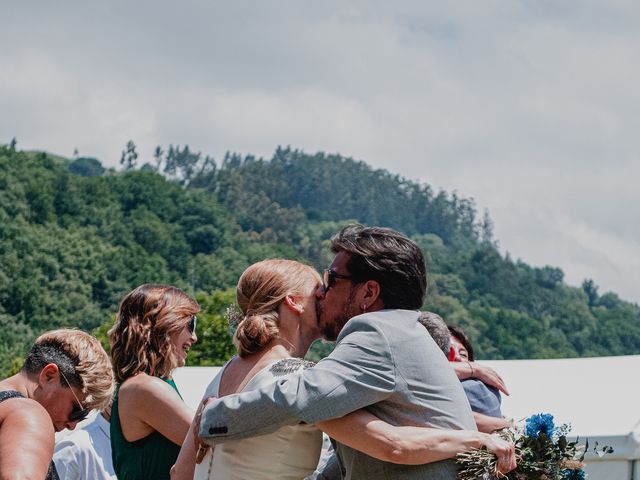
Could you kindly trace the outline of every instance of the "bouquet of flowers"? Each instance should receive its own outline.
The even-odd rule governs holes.
[[[585,479],[584,465],[583,461],[588,445],[588,440],[583,447],[576,442],[569,442],[566,437],[570,430],[570,426],[566,424],[556,427],[552,415],[541,413],[527,418],[523,427],[506,428],[498,432],[503,438],[514,442],[517,461],[517,468],[506,475],[498,476],[496,469],[497,459],[492,453],[484,449],[465,452],[457,455],[457,461],[461,468],[458,475],[458,480],[492,480],[500,478],[512,480],[581,480]],[[604,447],[597,453],[604,454],[613,452],[612,447]]]

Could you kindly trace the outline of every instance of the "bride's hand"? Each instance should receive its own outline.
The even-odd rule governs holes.
[[[192,433],[194,437],[194,445],[196,452],[196,465],[201,463],[210,447],[210,446],[201,439],[198,434],[199,434],[201,419],[204,408],[211,402],[217,398],[215,397],[207,397],[202,400],[198,408],[194,417]]]

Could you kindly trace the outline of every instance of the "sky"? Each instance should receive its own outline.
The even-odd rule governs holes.
[[[479,214],[488,209],[501,252],[534,266],[552,265],[563,269],[567,283],[578,286],[586,277],[594,280],[601,293],[613,291],[629,301],[640,302],[640,28],[640,3],[634,1],[544,0],[394,1],[186,1],[17,2],[1,1],[3,16],[0,41],[0,143],[17,138],[18,148],[97,157],[107,166],[115,166],[128,139],[135,141],[143,161],[151,161],[154,146],[185,145],[221,160],[226,150],[270,158],[278,144],[312,152],[339,153],[446,191],[475,199]]]

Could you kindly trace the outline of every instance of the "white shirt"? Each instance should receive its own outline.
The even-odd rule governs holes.
[[[110,425],[99,412],[94,418],[64,437],[56,443],[53,458],[56,468],[61,480],[116,480],[112,460],[110,438]]]

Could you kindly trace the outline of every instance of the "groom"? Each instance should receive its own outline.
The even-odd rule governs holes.
[[[332,239],[332,251],[337,255],[324,276],[324,284],[317,292],[318,321],[325,339],[338,340],[334,351],[314,367],[300,374],[286,377],[267,387],[218,399],[204,409],[200,426],[200,437],[215,443],[265,434],[302,421],[309,423],[340,417],[364,407],[383,420],[396,425],[425,425],[439,428],[475,430],[475,424],[462,387],[439,349],[417,320],[426,289],[425,263],[421,251],[412,241],[395,231],[378,227],[347,226]],[[451,459],[424,465],[399,465],[380,461],[338,443],[336,449],[344,479],[456,479],[456,467]]]

